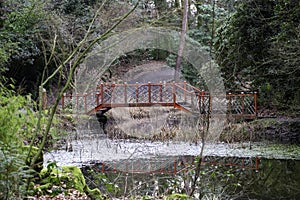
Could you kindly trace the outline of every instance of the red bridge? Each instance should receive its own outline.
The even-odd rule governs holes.
[[[123,107],[148,107],[157,106],[172,107],[187,112],[200,115],[205,114],[225,116],[229,117],[251,119],[257,117],[257,94],[254,92],[248,93],[242,92],[238,93],[216,94],[211,94],[195,87],[185,82],[161,83],[152,83],[147,83],[124,84],[106,83],[101,83],[96,90],[89,93],[81,94],[67,94],[63,95],[61,104],[63,109],[67,107],[72,107],[73,111],[77,113],[91,115],[97,113],[103,114],[112,108]]]

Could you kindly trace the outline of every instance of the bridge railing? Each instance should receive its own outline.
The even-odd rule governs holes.
[[[127,83],[121,84],[110,84],[102,83],[98,86],[99,96],[97,105],[106,104],[120,104],[143,103],[153,103],[172,102],[172,84],[166,83],[152,83],[142,83],[128,84]]]
[[[211,94],[188,84],[185,82],[181,83],[176,83],[173,95],[174,96],[173,101],[178,104],[183,108],[191,112],[196,112],[201,114],[205,114],[209,113],[213,115],[227,115],[235,117],[240,117],[255,118],[257,115],[257,92],[251,92],[248,93],[244,92],[235,93],[219,94]]]
[[[78,114],[86,113],[90,110],[93,109],[96,103],[96,100],[97,96],[96,92],[92,92],[94,93],[76,94],[64,94],[61,99],[61,105],[62,109],[71,109],[73,113],[80,113]]]
[[[185,82],[181,83],[174,83],[173,99],[174,103],[180,106],[190,112],[199,112],[200,110],[199,102],[200,98],[199,93],[200,95],[200,90],[190,85]]]
[[[257,94],[256,92],[250,93],[241,92],[239,93],[228,93],[227,96],[227,102],[228,100],[227,107],[228,113],[232,115],[239,115],[251,117],[256,117],[257,115]]]
[[[101,83],[96,90],[90,93],[82,94],[64,94],[62,98],[62,108],[72,108],[73,112],[82,114],[91,113],[90,111],[98,107],[108,108],[109,107],[130,107],[134,106],[145,107],[154,106],[157,104],[163,106],[173,106],[188,112],[200,114],[205,114],[209,113],[213,115],[228,115],[234,117],[255,118],[257,114],[257,93],[247,93],[243,92],[237,93],[228,93],[225,95],[211,94],[192,86],[185,82],[175,83],[165,83],[167,82],[154,83],[150,83],[121,84]]]

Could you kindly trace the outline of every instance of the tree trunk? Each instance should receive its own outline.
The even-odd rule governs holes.
[[[183,51],[183,50],[185,43],[185,38],[187,30],[188,20],[188,6],[189,8],[188,1],[190,0],[184,0],[184,6],[183,4],[184,10],[182,22],[182,29],[180,41],[178,51],[176,62],[174,78],[175,81],[179,81],[180,77],[181,67],[181,59]]]

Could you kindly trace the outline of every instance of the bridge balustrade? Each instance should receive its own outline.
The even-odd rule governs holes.
[[[154,84],[150,83],[142,84],[138,83],[134,84],[109,84],[101,83],[98,88],[99,89],[97,105],[108,104],[127,104],[126,107],[129,104],[140,103],[155,103],[170,102],[172,99],[172,84],[164,83]]]
[[[62,108],[71,107],[75,113],[86,114],[90,115],[95,113],[99,110],[104,108],[125,107],[140,107],[163,106],[174,107],[181,110],[195,114],[225,115],[236,118],[255,118],[257,115],[257,93],[246,93],[242,92],[238,93],[218,94],[211,94],[188,84],[185,82],[176,83],[178,82],[168,83],[164,82],[156,83],[148,83],[122,84],[101,83],[94,92],[83,94],[65,94],[62,98]]]

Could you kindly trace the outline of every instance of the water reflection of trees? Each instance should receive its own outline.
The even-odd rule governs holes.
[[[275,160],[265,159],[261,160],[258,171],[252,169],[235,166],[238,162],[242,165],[242,160],[238,158],[234,158],[232,162],[235,165],[221,165],[216,163],[227,162],[229,158],[221,157],[212,161],[212,157],[207,157],[206,162],[211,164],[202,165],[201,174],[197,180],[194,196],[198,199],[211,197],[225,199],[256,198],[261,199],[268,198],[275,199],[279,198],[294,199],[300,194],[298,187],[300,182],[300,162],[296,160]],[[139,197],[146,196],[159,197],[163,195],[168,195],[174,193],[186,194],[186,187],[190,187],[194,171],[196,159],[191,166],[191,157],[183,157],[177,162],[179,169],[183,169],[179,173],[175,174],[159,173],[146,174],[142,173],[126,173],[118,172],[102,173],[99,167],[87,167],[83,170],[90,186],[91,187],[109,186],[109,189],[106,188],[104,192],[114,197]],[[170,162],[169,166],[171,172],[174,166]],[[217,164],[212,165],[213,161]],[[251,163],[251,160],[246,161]]]

